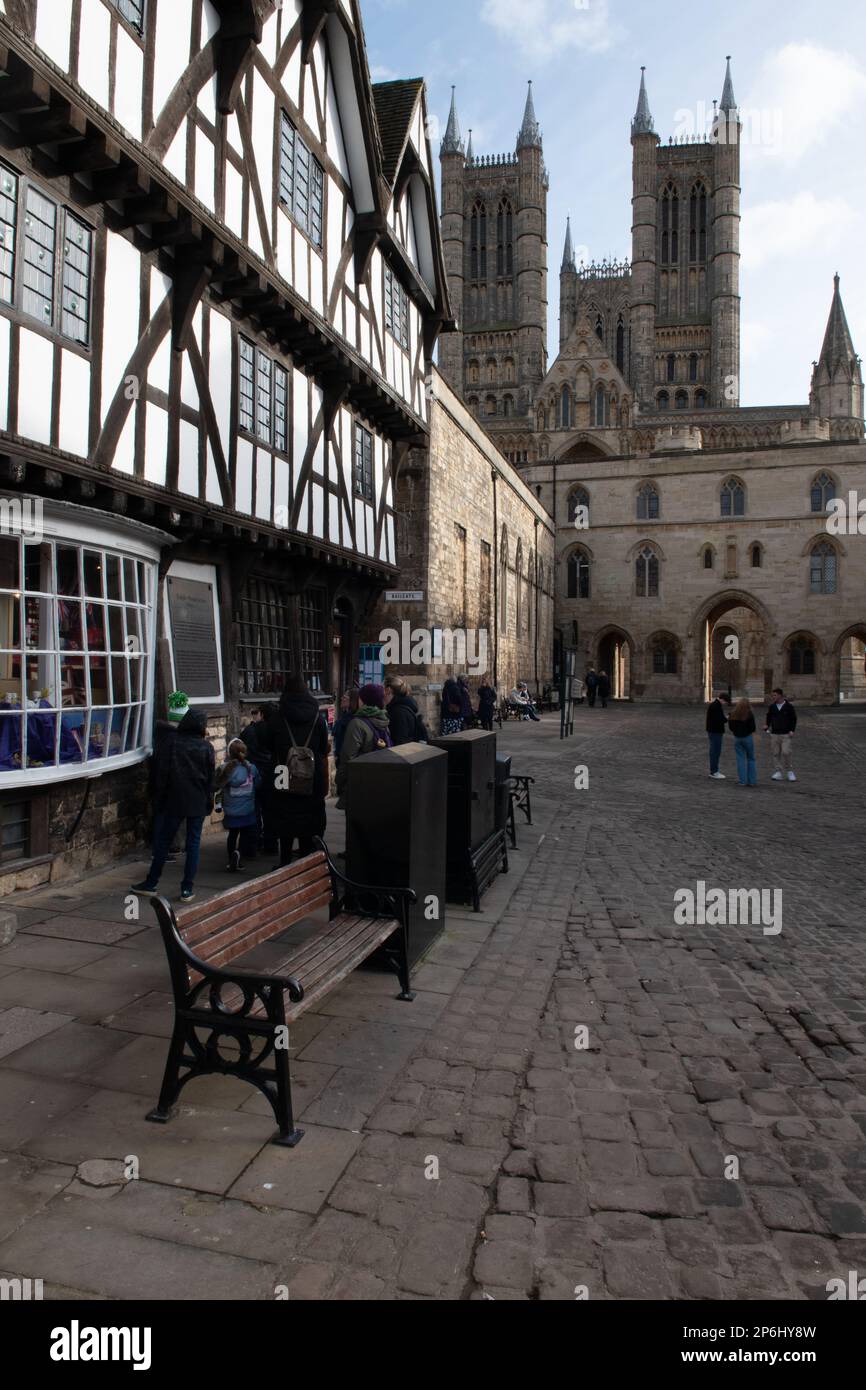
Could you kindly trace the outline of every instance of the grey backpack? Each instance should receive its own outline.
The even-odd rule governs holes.
[[[291,728],[285,720],[291,743],[287,755],[288,793],[295,795],[312,795],[315,781],[315,755],[308,745],[318,724],[318,714],[303,745],[298,745],[295,740]]]

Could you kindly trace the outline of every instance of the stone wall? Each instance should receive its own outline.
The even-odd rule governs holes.
[[[467,657],[477,657],[473,668],[456,647],[450,661],[444,645],[441,659],[424,662],[403,659],[387,669],[406,675],[432,728],[438,728],[440,688],[449,675],[467,671],[474,694],[484,671],[495,677],[500,693],[506,693],[520,678],[539,691],[552,677],[554,529],[547,512],[436,370],[432,377],[430,449],[412,450],[397,483],[399,589],[423,592],[421,602],[378,603],[368,634],[371,641],[407,622],[412,630],[441,629],[467,633]]]
[[[701,701],[705,692],[707,623],[730,621],[745,651],[733,684],[758,699],[776,683],[802,703],[834,703],[839,696],[840,668],[853,658],[843,647],[853,633],[866,638],[866,534],[827,535],[827,517],[811,511],[812,480],[825,471],[834,481],[837,496],[847,502],[849,489],[863,496],[866,485],[866,446],[818,442],[795,447],[666,454],[638,460],[622,458],[536,466],[523,472],[528,483],[541,487],[541,499],[557,518],[557,623],[567,633],[578,623],[578,669],[599,664],[611,648],[602,646],[612,635],[622,643],[630,698],[663,701]],[[810,582],[810,550],[826,538],[836,551],[836,593],[812,593]],[[646,542],[659,557],[659,596],[646,598],[637,593],[636,558]],[[568,560],[576,552],[585,553],[590,565],[590,597],[568,596]],[[720,503],[721,486],[732,477],[745,486],[745,515],[722,517]],[[802,635],[814,644],[814,674],[792,674],[788,648]],[[676,672],[661,674],[653,670],[653,648],[660,633],[670,635],[676,649]],[[568,522],[568,495],[578,486],[589,496],[589,528],[580,531]],[[655,483],[660,497],[659,518],[637,520],[637,491],[647,482]]]

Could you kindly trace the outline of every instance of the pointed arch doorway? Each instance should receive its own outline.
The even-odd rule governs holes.
[[[631,640],[626,632],[617,628],[612,628],[600,635],[597,641],[596,672],[606,672],[610,681],[612,699],[628,701],[631,697],[631,679],[632,661]]]
[[[835,660],[837,687],[837,697],[840,704],[866,703],[866,624],[859,624],[842,634],[836,643]]]
[[[744,697],[757,701],[763,700],[771,692],[773,681],[772,663],[769,658],[770,621],[764,607],[747,594],[732,592],[727,595],[721,595],[704,608],[699,620],[699,636],[704,699],[709,700],[718,691],[728,691],[733,699]]]

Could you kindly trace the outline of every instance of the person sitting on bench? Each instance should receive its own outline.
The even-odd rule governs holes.
[[[538,722],[540,718],[529,693],[527,682],[518,682],[517,686],[510,692],[509,701],[521,710],[523,719],[531,719]]]

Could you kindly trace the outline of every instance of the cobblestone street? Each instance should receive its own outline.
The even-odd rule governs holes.
[[[722,754],[726,785],[708,779],[702,709],[615,706],[577,710],[574,740],[560,744],[558,718],[505,727],[500,741],[517,771],[535,775],[533,827],[518,824],[519,848],[476,914],[448,907],[445,932],[415,975],[416,1002],[398,1003],[392,976],[359,971],[292,1031],[292,1060],[304,1140],[295,1151],[270,1146],[271,1110],[250,1088],[218,1077],[192,1082],[168,1127],[145,1124],[164,1060],[172,1012],[161,940],[149,920],[124,922],[122,897],[135,865],[14,900],[19,932],[0,957],[0,1276],[43,1278],[46,1296],[109,1298],[471,1299],[826,1299],[827,1281],[866,1267],[866,950],[860,870],[866,759],[866,709],[802,711],[794,748],[798,783],[772,783],[767,749],[759,745],[759,788],[737,786],[731,747]],[[675,925],[674,894],[701,881],[711,889],[782,889],[782,931],[766,935],[760,925]],[[200,888],[215,891],[224,885],[222,839],[206,845]],[[589,789],[574,789],[577,766],[588,768]],[[339,848],[339,814],[332,812],[331,848]]]

